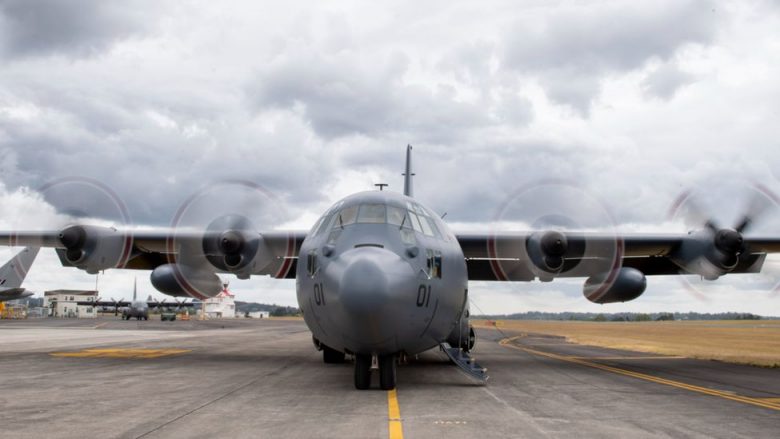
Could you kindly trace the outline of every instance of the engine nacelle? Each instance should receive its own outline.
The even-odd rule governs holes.
[[[538,232],[534,233],[527,239],[526,246],[527,253],[533,265],[535,274],[543,281],[549,281],[562,270],[564,264],[564,260],[563,256],[566,252],[568,244],[566,237],[563,233],[556,231],[549,231],[544,233]]]
[[[615,274],[614,279],[609,283],[609,274],[604,274],[592,276],[587,279],[583,287],[583,293],[589,301],[600,304],[620,302],[624,302],[636,299],[645,291],[647,284],[645,275],[640,271],[634,268],[626,267],[622,267]]]
[[[159,291],[165,294],[176,297],[191,297],[201,299],[204,297],[215,297],[222,289],[222,283],[218,276],[214,273],[209,271],[198,270],[188,266],[180,264],[165,264],[157,267],[152,271],[150,278],[152,285]]]
[[[57,253],[64,265],[74,266],[84,270],[91,274],[110,268],[121,268],[126,264],[132,249],[132,238],[127,232],[121,232],[114,228],[88,225],[75,225],[63,229],[59,235],[59,239],[65,250],[57,248]]]
[[[202,245],[204,253],[211,264],[218,269],[236,274],[240,278],[247,278],[252,274],[258,272],[270,263],[272,255],[261,235],[255,231],[253,225],[247,218],[237,215],[228,215],[216,219],[208,227],[203,239]]]

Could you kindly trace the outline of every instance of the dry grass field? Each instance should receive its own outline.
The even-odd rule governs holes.
[[[707,321],[617,322],[538,321],[502,320],[496,321],[474,320],[475,326],[484,328],[495,327],[505,331],[555,335],[564,337],[573,343],[644,352],[772,367],[780,367],[780,321]]]

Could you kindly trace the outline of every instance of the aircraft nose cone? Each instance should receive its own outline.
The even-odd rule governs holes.
[[[340,279],[339,286],[340,299],[346,312],[363,316],[368,316],[380,312],[389,299],[388,279],[382,268],[381,262],[377,256],[371,252],[353,260],[348,264]]]
[[[329,295],[326,299],[327,305],[319,307],[328,313],[322,315],[324,324],[330,324],[330,332],[341,335],[341,343],[351,351],[360,353],[381,352],[394,352],[398,350],[397,342],[399,335],[409,328],[407,320],[410,308],[415,309],[416,294],[419,281],[413,268],[403,257],[388,249],[376,247],[360,247],[346,250],[329,263],[322,274],[323,288]]]

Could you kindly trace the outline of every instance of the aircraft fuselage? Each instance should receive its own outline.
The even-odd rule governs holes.
[[[297,299],[306,323],[316,339],[326,346],[341,352],[366,355],[415,354],[436,346],[447,339],[461,321],[467,306],[467,272],[463,253],[455,237],[439,217],[410,197],[387,191],[373,191],[355,194],[336,203],[318,221],[301,245],[297,267],[296,280]]]

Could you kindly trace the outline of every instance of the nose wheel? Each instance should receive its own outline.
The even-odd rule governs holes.
[[[365,390],[370,387],[371,375],[371,367],[372,357],[369,355],[355,355],[354,372],[354,376],[355,388],[359,390]]]
[[[377,360],[379,372],[380,389],[384,390],[393,390],[396,386],[396,371],[397,367],[396,354],[378,356]],[[369,389],[371,382],[371,377],[372,355],[361,355],[359,354],[355,356],[355,364],[354,379],[356,389],[362,390]]]
[[[396,355],[387,355],[385,356],[379,356],[378,360],[380,377],[380,388],[383,390],[393,390],[396,386],[396,368],[397,366]]]

